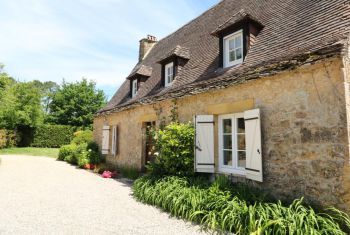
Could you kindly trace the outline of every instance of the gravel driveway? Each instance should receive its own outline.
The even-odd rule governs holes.
[[[24,156],[1,156],[2,160],[0,167],[0,234],[109,234],[140,234],[144,235],[151,234],[200,234],[199,227],[169,217],[169,215],[149,206],[136,202],[132,197],[130,187],[124,183],[109,179],[104,179],[99,176],[83,170],[76,169],[75,167],[51,158]]]

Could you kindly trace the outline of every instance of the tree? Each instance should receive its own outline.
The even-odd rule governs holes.
[[[2,93],[0,105],[0,127],[10,129],[18,129],[19,126],[29,128],[34,128],[43,121],[43,112],[41,106],[41,97],[40,90],[31,82],[21,82],[19,83],[14,83],[6,88]]]
[[[33,83],[39,89],[41,93],[42,99],[42,104],[45,114],[48,114],[49,112],[49,106],[55,93],[56,93],[59,88],[59,86],[57,83],[50,81],[43,82],[36,80],[34,80]]]
[[[49,106],[50,113],[48,119],[48,121],[56,124],[78,126],[87,127],[91,126],[93,119],[93,115],[105,104],[106,100],[105,96],[102,90],[96,89],[96,85],[94,82],[84,79],[80,82],[70,83],[63,82],[62,86],[55,93]]]

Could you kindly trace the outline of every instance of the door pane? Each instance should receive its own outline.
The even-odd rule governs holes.
[[[224,143],[223,149],[232,149],[232,135],[224,135],[223,138],[223,145]]]
[[[240,133],[245,133],[245,123],[244,118],[238,118],[237,121],[237,125],[238,129],[237,132]]]
[[[244,134],[238,134],[237,137],[237,144],[238,150],[244,150],[246,149],[245,136]]]
[[[246,152],[244,151],[239,151],[238,154],[238,167],[242,167],[245,168],[246,164]]]
[[[223,122],[223,133],[228,134],[228,133],[231,134],[232,132],[232,123],[231,119],[224,119]]]
[[[224,160],[223,164],[227,166],[232,166],[232,151],[228,150],[224,150],[223,153],[223,162]]]

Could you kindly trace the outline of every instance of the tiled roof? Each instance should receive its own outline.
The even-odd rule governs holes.
[[[144,60],[137,65],[133,71],[137,70],[137,67],[143,66],[152,67],[152,74],[140,88],[136,97],[131,99],[129,95],[130,91],[130,83],[127,79],[106,106],[99,113],[120,110],[137,104],[148,103],[152,100],[158,100],[167,98],[180,97],[181,90],[193,94],[208,91],[213,83],[217,87],[226,80],[235,80],[240,81],[248,75],[252,70],[261,72],[254,74],[254,78],[262,77],[268,68],[277,64],[279,68],[284,68],[283,64],[293,64],[292,67],[301,64],[290,62],[304,54],[308,58],[317,58],[310,55],[321,53],[324,57],[328,57],[324,52],[331,51],[331,55],[337,54],[332,50],[326,48],[333,48],[334,44],[347,38],[350,30],[350,4],[348,0],[222,0],[221,2],[167,37],[159,41],[148,54]],[[234,16],[243,14],[261,23],[264,27],[256,38],[246,56],[244,63],[239,66],[226,69],[219,68],[219,39],[210,33],[236,20]],[[161,86],[161,66],[158,62],[165,58],[169,52],[178,47],[187,48],[191,55],[188,61],[177,75],[172,85],[165,88]],[[232,81],[231,85],[236,84]]]
[[[160,62],[174,56],[181,57],[181,58],[189,60],[190,58],[190,50],[188,48],[177,45],[176,47],[169,52],[165,54],[165,55],[160,61]]]
[[[130,78],[136,75],[140,75],[144,76],[149,77],[152,75],[152,67],[150,66],[146,66],[141,64],[137,64],[139,65],[135,67],[132,72],[128,77],[129,78]]]

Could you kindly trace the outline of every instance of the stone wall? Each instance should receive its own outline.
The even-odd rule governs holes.
[[[195,114],[215,114],[241,112],[253,108],[261,108],[261,113],[263,158],[264,182],[259,185],[282,199],[290,199],[303,196],[310,202],[326,205],[336,205],[341,208],[349,210],[350,206],[349,154],[346,105],[344,83],[342,72],[343,63],[340,57],[312,65],[307,65],[292,71],[287,71],[271,77],[250,81],[240,85],[183,98],[177,100],[179,119],[183,122],[192,121]],[[119,154],[115,157],[109,156],[107,161],[121,165],[131,165],[142,168],[142,132],[143,122],[156,120],[158,124],[164,119],[168,123],[172,104],[170,100],[151,105],[141,106],[117,113],[97,117],[94,122],[94,134],[97,142],[101,143],[102,128],[103,124],[118,125],[119,131]],[[217,147],[217,136],[215,141]]]

